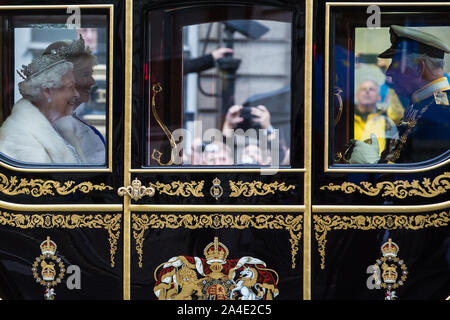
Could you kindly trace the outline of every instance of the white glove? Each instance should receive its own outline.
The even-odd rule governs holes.
[[[380,158],[379,153],[379,146],[378,141],[376,135],[372,133],[370,137],[372,143],[370,144],[366,143],[362,141],[356,140],[355,143],[352,154],[350,158],[350,164],[373,164],[378,162]]]

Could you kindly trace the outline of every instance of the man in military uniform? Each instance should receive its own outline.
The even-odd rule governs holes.
[[[409,98],[412,103],[405,111],[403,118],[398,125],[399,139],[390,140],[384,152],[380,156],[377,137],[372,134],[370,142],[356,141],[350,159],[351,163],[371,164],[376,163],[414,163],[428,160],[441,155],[450,149],[450,107],[449,102],[450,86],[447,79],[443,73],[445,53],[450,53],[450,48],[438,38],[430,34],[415,28],[392,25],[390,29],[391,41],[391,47],[377,56],[381,58],[392,58],[392,62],[387,71],[386,75],[392,77],[393,85],[397,94]]]
[[[393,25],[390,29],[392,47],[378,55],[382,58],[391,58],[392,61],[385,75],[392,77],[393,87],[397,94],[411,101],[398,125],[398,139],[392,139],[388,142],[384,151],[379,155],[376,135],[372,135],[371,144],[356,140],[350,160],[351,163],[371,164],[378,163],[415,163],[447,155],[450,148],[450,109],[449,100],[450,86],[443,72],[445,53],[450,53],[450,48],[436,37],[417,29]],[[391,237],[401,244],[402,256],[408,266],[410,274],[404,287],[400,288],[397,293],[400,299],[443,299],[448,295],[449,281],[449,245],[448,232],[432,228],[416,231],[413,235],[410,230],[393,228],[397,230],[379,230],[376,239],[373,234],[358,238],[358,242],[372,243],[379,242],[380,246]],[[395,177],[381,175],[380,179],[385,181],[391,178],[395,181]],[[394,205],[390,211],[396,211]],[[388,296],[391,300],[394,296]]]

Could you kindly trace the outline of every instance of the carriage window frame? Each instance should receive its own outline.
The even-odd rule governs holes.
[[[167,166],[149,165],[147,162],[153,148],[148,148],[148,142],[145,138],[151,128],[149,121],[149,115],[151,111],[152,86],[160,81],[152,78],[150,51],[150,41],[149,26],[146,30],[144,50],[145,63],[144,70],[149,79],[142,82],[145,89],[142,100],[143,105],[145,105],[145,119],[142,120],[142,131],[141,150],[144,150],[141,154],[140,164],[136,164],[131,168],[131,172],[137,173],[166,172],[256,172],[306,172],[304,160],[305,154],[304,147],[301,151],[302,156],[300,161],[294,159],[292,151],[298,150],[293,142],[293,131],[300,126],[303,133],[307,130],[307,125],[304,118],[304,114],[307,105],[306,96],[304,87],[308,77],[302,71],[301,80],[295,80],[294,64],[304,64],[308,57],[312,57],[312,52],[307,51],[307,44],[304,43],[305,50],[301,52],[302,59],[293,53],[294,45],[300,37],[299,32],[295,27],[295,16],[299,14],[298,9],[294,6],[280,6],[279,9],[289,12],[291,19],[291,41],[290,64],[289,68],[290,72],[290,88],[294,88],[294,83],[301,84],[302,95],[301,104],[306,107],[302,108],[301,115],[303,121],[297,126],[294,117],[297,108],[293,102],[293,95],[291,91],[290,112],[290,136],[291,140],[289,146],[291,150],[289,165],[281,165],[277,166],[251,165],[246,166],[233,164],[228,166],[220,165],[173,165]],[[174,13],[179,10],[187,8],[195,8],[217,6],[241,7],[244,5],[238,3],[229,3],[225,4],[218,4],[208,5],[200,4],[187,7],[173,8],[167,9],[167,12]],[[146,24],[150,26],[150,21],[149,16],[152,11],[165,11],[163,10],[150,9],[146,14]],[[247,8],[262,6],[250,3],[245,5]],[[305,7],[301,12],[306,15]],[[163,156],[168,159],[168,153]],[[204,20],[197,23],[206,23]],[[302,31],[306,34],[306,29]],[[305,139],[304,144],[308,144]],[[159,97],[163,101],[163,97]]]
[[[114,83],[113,76],[114,28],[114,4],[102,4],[84,5],[79,5],[22,5],[6,6],[0,5],[0,15],[5,16],[25,16],[23,15],[35,16],[39,19],[39,12],[42,12],[42,16],[48,15],[65,16],[68,18],[72,15],[79,9],[81,14],[81,28],[84,25],[82,16],[84,11],[86,15],[99,15],[104,16],[106,33],[105,35],[106,41],[105,73],[106,77],[105,82],[106,95],[105,110],[105,133],[104,137],[106,145],[105,160],[104,164],[60,164],[32,163],[18,161],[0,153],[0,167],[19,172],[112,172],[113,162],[112,146],[113,118],[113,87]],[[16,73],[14,67],[14,56],[8,58],[11,64],[5,73],[13,80]],[[8,88],[10,92],[8,102],[4,97],[2,104],[6,102],[12,107],[14,100],[14,87]],[[14,33],[15,26],[9,25],[6,30],[10,33]],[[77,20],[72,19],[73,23],[78,23]]]
[[[332,35],[333,31],[334,14],[333,10],[342,10],[353,7],[362,7],[366,20],[370,14],[366,13],[366,8],[373,4],[365,3],[333,3],[327,2],[325,5],[325,33],[324,37],[325,41],[324,64],[324,147],[323,151],[324,159],[324,172],[356,172],[366,172],[383,173],[387,172],[398,173],[410,173],[430,171],[450,163],[450,149],[434,158],[425,161],[414,163],[384,164],[340,164],[334,163],[334,157],[333,142],[331,134],[334,118],[333,112],[331,110],[332,100],[334,96],[334,82],[332,79],[333,71],[333,64],[332,47],[334,39]],[[423,3],[405,2],[401,3],[397,2],[392,3],[382,2],[383,3],[373,3],[381,8],[381,20],[382,22],[383,12],[389,14],[389,9],[395,7],[395,8],[404,7],[403,13],[408,13],[407,9],[418,11],[418,7],[438,8],[440,6],[446,6],[450,12],[450,3],[443,2]],[[355,76],[353,72],[351,84],[353,84]],[[353,41],[354,39],[354,32],[357,27],[353,27]],[[396,15],[403,12],[396,11]],[[386,27],[382,23],[380,27]]]

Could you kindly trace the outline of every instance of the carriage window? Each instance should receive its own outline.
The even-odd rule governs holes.
[[[149,117],[151,129],[149,134],[148,151],[149,165],[218,166],[259,166],[289,165],[290,136],[291,56],[291,15],[289,11],[268,7],[250,7],[240,8],[227,7],[215,8],[210,6],[206,8],[188,9],[173,18],[174,29],[167,32],[163,62],[158,64],[161,55],[157,57],[155,51],[160,50],[161,43],[150,42],[156,47],[151,48],[150,71],[152,75],[151,99]],[[158,31],[154,18],[150,25],[151,36]],[[153,18],[158,14],[152,13]]]
[[[449,102],[450,56],[450,25],[447,20],[450,7],[434,8],[381,7],[380,27],[368,25],[367,7],[344,8],[339,6],[331,8],[329,66],[330,64],[328,100],[329,124],[330,160],[337,164],[384,164],[391,165],[420,163],[425,164],[447,159],[450,152],[450,132],[449,128],[450,110]]]
[[[53,14],[31,9],[24,13],[25,8],[18,14],[0,12],[2,43],[1,64],[0,68],[2,97],[0,111],[0,153],[7,162],[39,166],[46,165],[102,165],[106,164],[107,118],[108,114],[107,75],[108,48],[107,33],[107,15],[87,13],[80,9],[82,18],[79,22],[64,10],[56,10],[63,13]]]

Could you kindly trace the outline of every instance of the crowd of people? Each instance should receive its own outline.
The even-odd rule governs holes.
[[[219,141],[212,141],[207,143],[200,138],[194,139],[190,151],[185,153],[184,163],[194,165],[252,165],[267,166],[272,165],[276,162],[272,159],[271,144],[276,138],[279,149],[276,156],[280,159],[275,163],[281,165],[289,165],[289,148],[283,139],[279,142],[279,136],[271,124],[270,117],[270,113],[265,106],[259,105],[255,107],[245,107],[241,105],[234,105],[228,109],[222,128],[222,139]],[[245,130],[240,127],[245,120],[241,113],[244,108],[249,108],[249,114],[252,120],[254,132],[254,136],[245,134]],[[265,136],[262,140],[258,134],[261,133]],[[239,133],[239,129],[243,129]]]
[[[222,141],[206,142],[200,139],[194,139],[190,150],[183,153],[184,158],[182,163],[193,165],[221,165],[225,166],[230,165],[270,165],[274,163],[270,151],[271,141],[280,137],[276,136],[274,128],[271,123],[271,117],[270,113],[266,107],[262,105],[253,106],[233,105],[227,110],[222,129],[222,133],[223,137]],[[197,58],[185,59],[183,63],[183,73],[201,72],[210,68],[214,67],[218,60],[234,53],[233,49],[220,47],[205,55]],[[245,131],[249,129],[262,130],[266,135],[268,143],[263,146],[258,138],[254,139],[248,139],[241,143],[235,141],[236,129],[242,129]],[[282,136],[281,138],[279,154],[277,164],[284,165],[289,165],[290,161],[289,156],[289,148]],[[227,139],[233,140],[232,146],[227,145]]]

